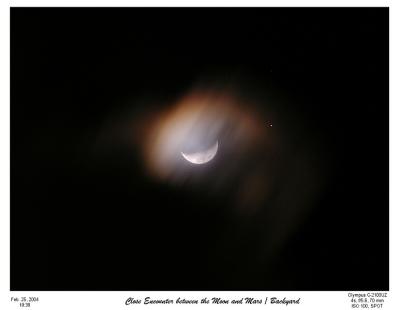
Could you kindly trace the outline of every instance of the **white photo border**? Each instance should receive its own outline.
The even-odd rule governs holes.
[[[280,308],[293,307],[297,309],[351,309],[349,293],[369,293],[367,292],[332,291],[306,291],[266,292],[224,291],[212,292],[198,291],[180,292],[176,291],[126,292],[117,291],[105,292],[101,291],[53,292],[32,292],[10,291],[10,7],[129,7],[133,6],[144,7],[168,6],[173,7],[187,6],[196,7],[200,6],[219,7],[242,6],[265,7],[389,7],[390,25],[390,147],[390,289],[382,309],[400,309],[400,254],[399,245],[400,227],[398,223],[400,210],[400,66],[400,1],[358,1],[354,0],[316,1],[276,0],[272,1],[254,0],[232,0],[228,1],[214,0],[191,1],[177,0],[141,0],[133,1],[125,0],[105,1],[84,0],[22,1],[2,1],[0,17],[1,54],[0,71],[1,76],[0,131],[1,142],[0,191],[0,246],[0,284],[1,290],[0,309],[20,309],[19,304],[10,300],[17,297],[39,297],[39,302],[30,304],[32,309],[56,310],[61,309],[110,309],[114,310],[131,308],[160,309],[164,307],[171,309],[179,308],[206,309],[212,310],[222,308],[259,309],[272,306]],[[125,301],[130,297],[141,299],[148,297],[155,299],[177,298],[198,299],[216,297],[227,299],[250,297],[264,299],[274,297],[292,299],[302,298],[300,305],[228,305],[202,304],[189,306],[181,305],[125,305]]]

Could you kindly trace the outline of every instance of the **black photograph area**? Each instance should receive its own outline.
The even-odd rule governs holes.
[[[388,8],[11,8],[11,290],[127,290],[205,290],[209,291],[230,290],[389,290],[389,169]]]

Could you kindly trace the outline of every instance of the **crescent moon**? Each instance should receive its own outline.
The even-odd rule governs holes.
[[[181,152],[181,153],[184,158],[191,163],[196,164],[204,164],[212,160],[215,156],[218,150],[218,140],[212,147],[205,151],[185,154],[187,153]]]

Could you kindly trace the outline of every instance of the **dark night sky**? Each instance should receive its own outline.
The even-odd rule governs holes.
[[[11,8],[11,290],[388,290],[389,147],[388,60],[388,9],[380,8],[341,9],[337,8],[311,9],[307,8],[153,9],[71,9]],[[138,157],[123,145],[114,145],[112,151],[100,157],[93,155],[89,147],[110,115],[123,113],[131,99],[148,96],[171,99],[180,95],[200,77],[215,74],[222,76],[239,76],[262,89],[265,83],[271,83],[291,99],[282,111],[297,111],[301,122],[307,123],[312,141],[317,141],[320,159],[326,165],[325,184],[307,217],[284,243],[271,264],[258,263],[244,272],[242,264],[252,260],[246,256],[262,243],[249,223],[239,226],[227,213],[229,206],[219,199],[212,203],[197,194],[175,190],[147,178]],[[238,239],[238,247],[215,249],[212,242],[227,226]],[[297,115],[285,115],[286,119],[297,118]],[[240,248],[245,243],[250,249]]]

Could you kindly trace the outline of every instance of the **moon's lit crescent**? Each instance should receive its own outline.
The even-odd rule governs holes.
[[[194,164],[204,164],[212,160],[215,156],[218,150],[218,140],[212,147],[205,151],[200,152],[190,153],[187,154],[183,152],[181,152],[182,156],[188,161]]]

